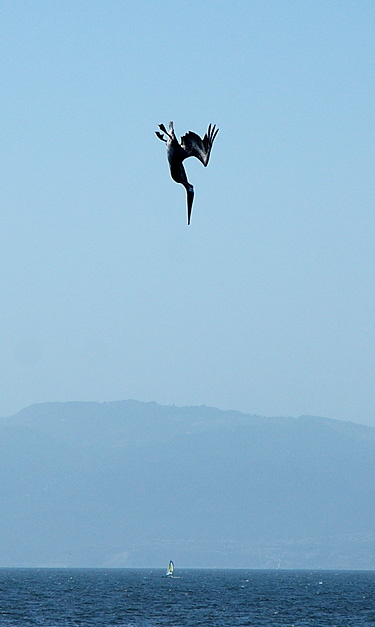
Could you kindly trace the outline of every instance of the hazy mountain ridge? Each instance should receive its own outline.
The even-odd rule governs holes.
[[[1,495],[4,513],[0,525],[0,551],[2,565],[143,566],[163,565],[171,557],[184,566],[221,566],[270,567],[280,562],[286,567],[375,568],[374,542],[375,481],[375,428],[323,418],[267,418],[205,407],[169,407],[135,401],[121,401],[111,403],[49,403],[30,406],[12,417],[0,419],[0,467],[2,474]]]

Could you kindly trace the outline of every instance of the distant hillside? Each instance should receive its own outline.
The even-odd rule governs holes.
[[[133,401],[107,403],[50,403],[31,406],[12,417],[0,419],[0,469],[1,473],[0,566],[165,566],[171,557],[179,567],[345,568],[375,568],[375,429],[351,423],[312,417],[290,418],[267,418],[204,407],[169,407]]]

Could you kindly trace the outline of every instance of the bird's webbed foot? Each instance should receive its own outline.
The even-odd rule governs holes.
[[[162,133],[161,133],[157,131],[155,133],[158,138],[164,142],[168,142],[167,141]]]

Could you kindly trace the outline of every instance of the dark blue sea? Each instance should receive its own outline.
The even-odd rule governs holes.
[[[259,626],[364,627],[375,626],[375,572],[291,571],[219,570],[180,570],[173,579],[164,578],[162,570],[46,569],[0,569],[0,626],[88,626],[102,627],[111,626],[132,627],[173,626],[177,627],[202,625],[210,627]]]

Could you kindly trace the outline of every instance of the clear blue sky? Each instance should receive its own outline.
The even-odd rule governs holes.
[[[32,403],[50,401],[139,399],[179,405],[202,404],[271,416],[312,414],[375,425],[375,302],[374,75],[375,3],[371,1],[256,1],[249,2],[35,1],[0,1],[1,134],[0,323],[1,327],[0,416],[9,415]],[[153,135],[158,123],[173,120],[178,136],[190,130],[203,134],[211,121],[220,127],[207,170],[194,158],[185,163],[196,192],[191,227],[186,226],[185,190],[170,179],[164,145]]]

